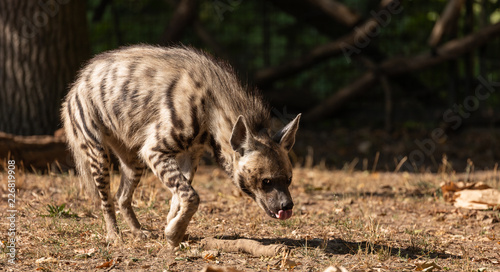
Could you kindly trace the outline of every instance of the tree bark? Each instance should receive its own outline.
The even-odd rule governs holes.
[[[52,134],[60,124],[59,112],[61,101],[83,60],[87,58],[89,53],[85,1],[53,0],[43,1],[21,0],[1,0],[0,5],[0,131],[21,135]]]
[[[55,168],[64,171],[70,168],[74,168],[74,163],[66,145],[65,135],[59,135],[55,136],[49,135],[23,136],[18,136],[0,132],[0,159],[15,159],[17,163],[22,161],[22,163],[27,170],[45,170]],[[54,162],[56,164],[54,168]]]

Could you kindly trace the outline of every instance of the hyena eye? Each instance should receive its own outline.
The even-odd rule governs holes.
[[[290,185],[292,181],[292,177],[290,177],[289,179],[288,177],[287,184]]]
[[[262,181],[263,185],[269,185],[271,182],[271,180],[269,179],[263,179]]]

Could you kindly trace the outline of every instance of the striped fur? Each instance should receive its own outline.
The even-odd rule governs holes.
[[[167,217],[165,235],[171,246],[177,246],[181,241],[191,218],[198,208],[199,198],[191,183],[201,155],[206,150],[212,151],[217,161],[241,190],[253,198],[271,217],[278,217],[279,210],[291,210],[293,204],[288,188],[292,173],[292,167],[287,155],[294,142],[300,115],[272,137],[268,129],[270,125],[269,109],[255,91],[247,91],[238,81],[231,67],[193,49],[180,47],[164,48],[143,45],[123,48],[97,55],[82,70],[63,103],[62,116],[68,141],[84,183],[99,196],[106,223],[108,240],[117,240],[118,235],[113,198],[110,194],[109,176],[110,154],[114,154],[120,160],[121,180],[116,197],[119,208],[133,233],[141,238],[149,234],[141,228],[131,206],[133,193],[145,168],[149,168],[172,192],[171,208]]]

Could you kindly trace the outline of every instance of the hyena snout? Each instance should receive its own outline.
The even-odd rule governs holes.
[[[292,199],[289,193],[288,194],[283,192],[278,194],[278,196],[275,200],[270,203],[269,208],[272,213],[272,217],[282,220],[285,220],[291,217],[293,213],[292,210],[294,206],[293,200]]]
[[[287,199],[286,200],[281,202],[281,210],[292,210],[294,206],[294,204],[291,198]]]

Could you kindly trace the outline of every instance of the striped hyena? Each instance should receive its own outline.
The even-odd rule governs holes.
[[[62,115],[68,142],[83,180],[100,198],[107,229],[107,241],[114,241],[119,237],[113,198],[110,194],[109,172],[111,151],[118,158],[121,168],[121,180],[116,196],[118,206],[133,234],[139,237],[147,237],[149,233],[142,229],[131,206],[133,193],[146,166],[165,184],[172,193],[171,205],[165,230],[165,236],[171,246],[176,246],[181,242],[189,222],[199,205],[199,196],[191,185],[201,154],[207,149],[212,151],[217,161],[242,191],[254,199],[270,217],[287,220],[292,214],[293,203],[288,188],[292,180],[292,166],[287,154],[294,143],[300,115],[274,135],[270,135],[270,110],[256,91],[246,91],[238,81],[231,67],[191,48],[167,48],[148,46],[132,46],[96,55],[82,70],[63,103]]]

